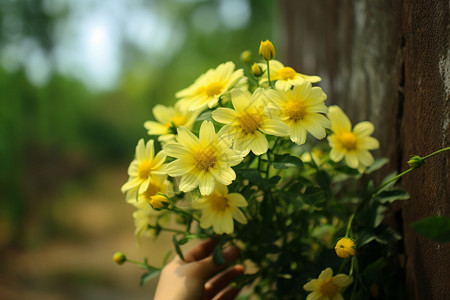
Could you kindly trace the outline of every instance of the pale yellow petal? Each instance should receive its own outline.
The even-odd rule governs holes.
[[[360,139],[358,145],[361,149],[371,150],[378,149],[379,147],[379,141],[376,139],[372,137],[367,137]]]
[[[153,168],[156,169],[160,169],[163,164],[165,161],[167,156],[165,151],[159,151],[155,157],[154,156],[153,163]]]
[[[358,158],[356,154],[352,152],[353,153],[347,153],[345,156],[345,160],[347,165],[352,168],[356,169],[357,168],[359,163]]]
[[[244,214],[240,209],[236,208],[232,211],[232,217],[238,222],[242,224],[247,224],[247,219]]]
[[[151,180],[151,179],[150,175],[148,178],[143,181],[142,182],[139,188],[139,189],[138,193],[141,194],[145,192],[147,190]]]
[[[192,153],[187,150],[183,145],[176,143],[169,143],[164,146],[164,150],[167,155],[171,157],[180,158],[187,158],[192,157]]]
[[[237,193],[231,193],[228,195],[228,199],[230,200],[232,206],[239,207],[244,207],[248,206],[248,204],[244,197],[241,194]]]
[[[331,158],[334,162],[338,162],[342,160],[345,154],[346,153],[341,152],[334,148],[332,148],[330,152],[330,160]]]
[[[145,159],[145,144],[144,139],[140,139],[137,144],[135,152],[136,158],[139,161],[141,161]]]
[[[351,130],[351,123],[350,121],[343,111],[337,106],[330,106],[328,110],[328,114],[327,115],[331,122],[331,129],[334,133],[345,132],[350,132]]]
[[[310,293],[307,297],[306,300],[329,300],[329,298],[322,298],[322,297],[319,293],[314,291],[315,292]]]
[[[233,233],[234,229],[234,223],[232,217],[229,215],[221,214],[218,221],[218,224],[220,224],[221,231],[220,233],[225,233],[229,234]],[[218,233],[220,232],[216,232]]]
[[[179,186],[179,189],[184,192],[189,192],[196,188],[199,184],[199,182],[196,175],[195,174],[191,172],[192,173],[187,173],[182,176]]]
[[[345,274],[338,274],[332,278],[332,281],[337,285],[341,287],[346,287],[352,283],[353,282],[353,278]]]
[[[216,137],[215,129],[213,123],[210,121],[203,121],[202,126],[201,124],[199,135],[199,139],[201,147],[205,147],[212,144]]]
[[[266,153],[268,149],[268,142],[266,137],[260,132],[255,132],[254,136],[250,145],[250,148],[252,152],[256,155],[260,155]]]
[[[147,121],[144,123],[144,127],[148,130],[148,134],[151,135],[160,135],[167,134],[168,132],[168,128],[165,126],[159,123],[152,121]]]
[[[215,179],[213,175],[209,172],[205,171],[201,171],[199,175],[198,176],[199,188],[201,195],[209,195],[213,192],[215,183]]]
[[[374,125],[370,122],[366,121],[356,124],[353,130],[353,133],[358,137],[364,137],[368,136],[372,134],[374,130]]]
[[[321,81],[322,80],[321,77],[314,75],[307,75],[298,73],[299,76],[303,78],[303,79],[311,82],[312,83],[316,83]]]
[[[369,151],[365,150],[361,150],[357,152],[357,157],[360,163],[365,166],[369,166],[373,164],[374,163],[374,159],[372,155]]]
[[[131,177],[137,177],[138,175],[138,171],[140,164],[141,163],[136,160],[133,160],[130,165],[128,169],[128,175]]]
[[[300,100],[304,100],[308,99],[311,92],[311,83],[308,81],[304,81],[300,84],[295,86],[294,87],[292,91],[293,98]]]
[[[312,135],[317,139],[321,139],[325,137],[326,135],[325,127],[322,125],[328,125],[329,127],[330,123],[329,121],[325,116],[318,114],[312,114],[305,116],[305,117],[301,123],[304,128]]]
[[[326,268],[326,269],[322,271],[318,278],[320,280],[324,280],[332,277],[333,272],[331,268]]]
[[[217,108],[212,114],[212,118],[217,122],[224,124],[233,124],[238,121],[238,115],[236,111],[232,109],[228,108]]]
[[[344,300],[343,296],[339,293],[337,293],[333,298],[332,296],[331,300]]]
[[[209,170],[216,180],[224,185],[229,185],[233,182],[232,181],[236,179],[236,175],[235,171],[231,168],[225,168],[221,167],[223,168],[212,168]]]
[[[195,150],[198,148],[199,144],[199,140],[190,130],[182,126],[178,128],[178,140],[180,144],[184,146],[188,150]]]
[[[290,82],[280,79],[278,80],[277,80],[275,84],[275,88],[279,90],[285,91],[289,90],[292,86],[292,84]]]
[[[291,122],[289,126],[290,132],[290,137],[293,142],[299,145],[301,145],[305,143],[306,141],[306,130],[299,125],[301,124],[297,123]]]
[[[288,136],[289,134],[289,126],[283,122],[279,120],[271,119],[266,119],[262,125],[261,127],[261,131],[267,134],[278,136]]]
[[[166,172],[171,176],[175,177],[183,175],[191,171],[195,166],[195,164],[193,160],[182,159],[178,159],[174,161],[169,163],[166,168]]]
[[[233,89],[231,93],[232,102],[233,106],[239,114],[242,114],[246,112],[249,108],[251,103],[250,104],[251,97],[250,93],[241,89]]]
[[[169,122],[173,116],[174,114],[174,109],[171,107],[167,107],[163,105],[159,104],[155,106],[154,105],[153,111],[152,109],[153,115],[158,122],[165,124]]]
[[[147,142],[145,150],[145,158],[150,161],[153,160],[154,156],[154,140],[152,139]]]
[[[121,188],[121,190],[123,193],[128,191],[138,186],[141,182],[142,181],[138,178],[133,178],[126,182]]]
[[[304,290],[309,291],[313,291],[317,289],[318,285],[318,281],[317,279],[313,279],[307,283],[303,286]]]

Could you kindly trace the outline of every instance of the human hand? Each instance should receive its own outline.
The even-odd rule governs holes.
[[[211,255],[217,242],[215,239],[208,239],[184,254],[185,261],[182,261],[178,256],[163,268],[157,287],[154,300],[205,300],[210,299],[219,300],[230,300],[235,298],[240,291],[228,286],[233,279],[244,272],[244,268],[241,264],[233,266],[220,273],[218,273],[239,256],[239,249],[234,246],[226,247],[222,252],[225,260],[224,264],[219,266],[214,263]]]

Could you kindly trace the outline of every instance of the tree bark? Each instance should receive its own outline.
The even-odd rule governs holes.
[[[284,18],[285,61],[300,73],[320,75],[323,79],[320,85],[328,95],[328,105],[337,104],[344,109],[354,124],[363,120],[368,120],[374,123],[376,129],[374,136],[380,140],[381,148],[373,154],[390,158],[390,166],[381,170],[383,176],[392,171],[400,172],[407,168],[406,162],[410,155],[425,155],[450,145],[450,4],[448,0],[423,1],[361,0],[327,1],[323,0],[309,1],[285,0],[280,3]],[[410,193],[411,198],[396,206],[400,211],[401,225],[399,229],[403,232],[406,261],[406,281],[410,299],[446,299],[450,293],[450,243],[440,244],[421,237],[411,230],[411,222],[433,215],[450,215],[450,156],[447,152],[431,158],[419,169],[406,175],[401,181],[401,186]]]

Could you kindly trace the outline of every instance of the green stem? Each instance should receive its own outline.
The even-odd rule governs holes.
[[[187,232],[175,229],[169,228],[160,227],[159,226],[160,230],[165,231],[177,233],[184,234],[190,234],[190,232]],[[148,224],[148,228],[155,229],[159,228],[158,227]]]
[[[439,153],[450,150],[450,147],[446,147],[448,148],[444,148],[434,152],[422,158],[425,160],[428,159],[428,158],[433,156]]]
[[[409,168],[409,169],[397,175],[384,183],[375,190],[373,194],[375,194],[387,185],[393,182],[394,182],[404,175],[408,173],[414,169],[415,168]]]
[[[391,179],[384,183],[379,187],[375,190],[373,194],[375,194],[379,191],[384,187],[389,184],[397,180],[404,175],[416,168],[410,168],[405,171],[397,175]],[[429,158],[439,153],[441,153],[450,150],[450,147],[446,147],[446,148],[441,149],[430,154],[422,158],[424,161]]]
[[[187,216],[191,218],[199,223],[200,223],[200,220],[196,218],[190,213],[178,208],[174,206],[172,207],[168,207],[167,210],[172,211],[176,213],[182,214]]]
[[[349,233],[350,232],[352,223],[355,216],[355,211],[350,217],[347,225],[345,237],[348,237]],[[352,261],[352,267],[353,265],[353,259]]]

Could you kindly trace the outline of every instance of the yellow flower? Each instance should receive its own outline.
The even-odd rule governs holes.
[[[237,89],[232,92],[231,96],[234,109],[226,108],[218,108],[212,114],[213,119],[220,123],[227,124],[222,129],[223,133],[235,141],[232,148],[242,152],[246,155],[251,151],[256,155],[260,155],[268,151],[268,143],[267,139],[263,133],[279,136],[287,136],[289,133],[289,127],[280,120],[272,119],[265,111],[265,107],[269,103],[269,99],[267,99],[263,89],[259,88],[252,95],[247,91]]]
[[[200,221],[200,226],[205,229],[212,226],[215,233],[220,234],[224,233],[231,234],[234,230],[234,224],[233,219],[242,224],[247,224],[247,219],[239,207],[246,207],[248,204],[244,197],[238,193],[232,193],[228,194],[228,189],[224,184],[217,183],[213,192],[209,195],[200,199],[194,204],[194,208],[201,210],[202,214]]]
[[[183,126],[189,129],[192,129],[194,122],[201,111],[191,112],[193,111],[182,110],[179,104],[177,104],[173,107],[170,107],[162,105],[156,105],[153,109],[153,115],[157,121],[148,121],[144,123],[144,127],[148,130],[148,135],[159,135],[158,140],[162,141],[167,142],[173,139],[176,135],[176,131],[179,126]]]
[[[181,176],[179,187],[181,191],[186,192],[192,191],[198,186],[202,195],[208,195],[213,192],[216,181],[229,185],[236,177],[234,170],[230,167],[235,166],[241,162],[243,158],[242,154],[236,150],[230,149],[231,143],[228,138],[220,132],[216,134],[213,123],[209,121],[204,121],[201,126],[198,139],[191,131],[183,127],[178,127],[178,143],[170,143],[165,145],[164,149],[168,156],[178,158],[167,165],[167,173],[171,176]]]
[[[340,239],[337,243],[335,247],[335,251],[337,255],[338,256],[342,258],[348,258],[355,255],[356,253],[355,247],[355,243],[352,239],[344,237]]]
[[[333,272],[331,268],[327,268],[319,275],[318,279],[314,279],[305,284],[303,287],[305,290],[311,292],[305,300],[342,300],[344,299],[340,293],[342,289],[350,285],[354,280],[349,276],[344,274],[340,274],[333,276]]]
[[[163,217],[156,211],[154,210],[159,208],[152,205],[158,206],[158,203],[154,203],[155,200],[162,200],[154,197],[159,194],[163,194],[169,197],[173,197],[173,187],[171,182],[167,180],[167,175],[154,175],[152,179],[145,191],[139,194],[137,189],[130,190],[127,194],[127,202],[137,208],[133,213],[133,215],[135,226],[135,234],[139,241],[143,235],[150,236],[154,236],[154,229],[149,229],[147,225],[156,225],[157,221],[161,222],[162,221],[167,224],[170,220],[169,214]]]
[[[276,57],[276,52],[274,47],[272,43],[268,40],[265,41],[261,41],[260,47],[259,50],[259,54],[267,61],[271,60]]]
[[[290,89],[293,86],[301,84],[304,80],[314,83],[320,82],[321,78],[318,76],[310,76],[298,73],[294,69],[290,67],[286,67],[280,62],[276,60],[269,61],[270,73],[270,78],[272,82],[276,80],[275,87],[277,89],[285,91]],[[268,81],[267,71],[260,80],[260,84],[263,84]],[[263,63],[262,67],[265,72],[267,68]]]
[[[373,124],[367,121],[356,124],[353,130],[350,121],[343,111],[337,106],[332,106],[329,108],[328,117],[331,122],[331,129],[334,133],[328,137],[328,140],[331,148],[330,157],[333,161],[337,162],[341,160],[345,157],[346,164],[350,167],[355,169],[361,166],[364,167],[370,166],[374,161],[373,157],[368,150],[373,150],[379,148],[379,144],[378,140],[370,136],[374,130]]]
[[[260,65],[256,63],[254,63],[251,68],[251,70],[254,76],[258,77],[262,75],[262,69]]]
[[[165,174],[165,166],[164,162],[166,158],[165,152],[161,151],[155,156],[154,153],[154,140],[149,140],[146,145],[143,139],[140,139],[136,148],[136,154],[135,158],[131,163],[128,169],[129,180],[121,187],[122,192],[127,192],[127,199],[128,197],[128,193],[134,195],[142,193],[147,189],[151,181],[152,176]]]
[[[326,136],[325,128],[329,128],[331,124],[329,120],[323,115],[327,112],[327,108],[324,103],[327,97],[320,87],[312,87],[310,81],[303,81],[301,84],[297,85],[291,90],[284,91],[268,90],[267,94],[272,101],[274,106],[269,110],[273,113],[280,116],[282,121],[288,125],[290,130],[290,137],[293,142],[299,145],[305,144],[307,131],[319,140]]]
[[[234,87],[239,87],[247,83],[247,79],[244,75],[243,70],[241,69],[235,71],[235,66],[233,62],[228,62],[218,66],[216,69],[209,69],[206,73],[201,75],[191,86],[176,93],[176,98],[181,98],[179,102],[183,109],[186,109],[191,111],[202,110],[207,107],[211,108],[217,105],[219,98],[223,96]]]

